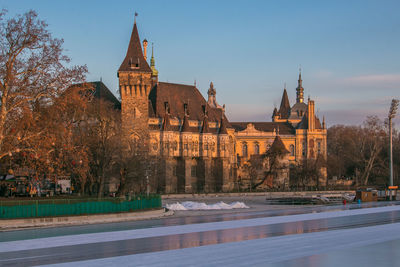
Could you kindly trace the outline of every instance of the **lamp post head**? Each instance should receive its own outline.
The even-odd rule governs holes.
[[[399,100],[397,99],[392,99],[392,101],[388,116],[390,118],[388,119],[393,119],[395,116],[398,108],[399,102]]]

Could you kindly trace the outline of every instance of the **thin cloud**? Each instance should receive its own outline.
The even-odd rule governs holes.
[[[347,82],[354,84],[367,85],[374,85],[372,86],[381,85],[392,85],[396,84],[398,86],[400,83],[400,74],[378,74],[374,75],[366,75],[350,77],[343,80]]]

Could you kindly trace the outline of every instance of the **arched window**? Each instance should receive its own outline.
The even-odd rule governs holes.
[[[243,143],[242,146],[242,155],[243,157],[247,157],[248,154],[247,143]]]
[[[292,145],[291,144],[289,148],[290,150],[290,156],[295,156],[295,149],[293,144]]]
[[[260,147],[258,143],[255,143],[254,148],[254,154],[258,155],[260,152]]]

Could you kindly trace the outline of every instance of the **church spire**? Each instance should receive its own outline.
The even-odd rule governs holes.
[[[284,91],[282,97],[281,103],[279,111],[279,114],[281,119],[285,119],[289,118],[290,110],[290,105],[286,88],[286,86],[285,85]]]
[[[135,13],[135,19],[133,28],[130,40],[125,58],[120,66],[119,71],[133,71],[148,72],[152,72],[144,56],[139,36],[137,27],[136,20],[137,13]]]
[[[155,67],[154,51],[154,43],[152,43],[152,53],[150,62],[150,66],[152,71],[152,75],[154,76],[158,76],[158,71]]]
[[[296,103],[303,103],[304,101],[304,88],[302,86],[301,67],[299,70],[299,72],[298,87],[296,89]]]

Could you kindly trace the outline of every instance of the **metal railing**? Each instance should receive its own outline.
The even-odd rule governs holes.
[[[152,195],[150,196],[136,196],[128,199],[124,198],[83,199],[55,199],[33,200],[24,200],[0,201],[0,219],[8,219],[27,218],[60,216],[77,215],[98,214],[128,212],[156,208],[161,208],[161,195]]]

